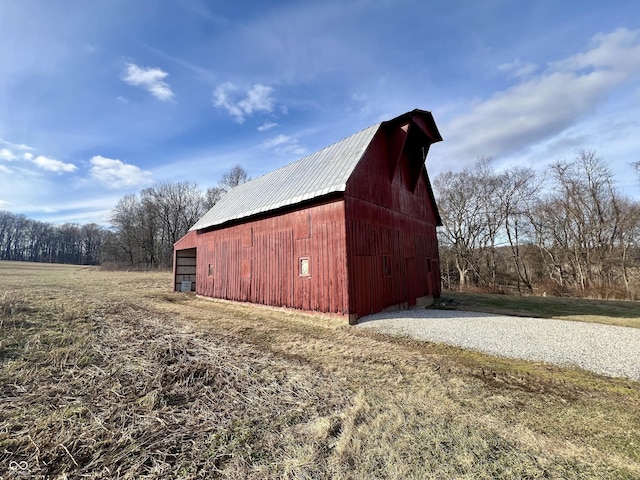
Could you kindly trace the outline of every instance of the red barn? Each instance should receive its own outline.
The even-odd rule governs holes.
[[[232,189],[175,244],[174,257],[175,290],[192,290],[203,296],[345,315],[353,324],[359,317],[387,309],[427,305],[440,295],[439,261],[436,228],[441,223],[425,165],[425,159],[431,144],[442,140],[431,113],[423,110],[414,110],[387,121],[376,124],[298,161]]]

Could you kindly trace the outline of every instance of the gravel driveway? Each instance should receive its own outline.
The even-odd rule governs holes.
[[[598,373],[615,377],[623,377],[640,380],[640,329],[599,324],[525,317],[520,317],[448,310],[422,309],[378,313],[359,319],[358,328],[372,329],[381,333],[410,336],[417,339],[444,343],[496,355],[550,363],[565,366],[575,366]]]

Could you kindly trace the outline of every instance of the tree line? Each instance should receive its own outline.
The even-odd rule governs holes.
[[[55,263],[97,265],[102,262],[102,248],[104,244],[106,232],[104,228],[94,223],[83,225],[70,224],[56,225],[29,219],[24,216],[5,211],[0,211],[0,260],[8,260]]]
[[[574,160],[553,163],[542,173],[521,166],[498,171],[490,160],[482,158],[460,172],[445,172],[434,179],[434,189],[443,224],[439,234],[443,286],[453,289],[478,288],[492,291],[515,290],[522,292],[638,299],[640,295],[640,203],[621,194],[616,187],[612,173],[604,161],[592,151],[581,151]],[[640,163],[635,166],[640,172]]]
[[[513,290],[528,293],[565,294],[638,299],[640,295],[640,203],[621,194],[606,163],[592,151],[582,151],[573,160],[554,163],[542,172],[519,166],[500,171],[489,159],[482,158],[460,172],[448,171],[436,177],[433,184],[443,224],[439,231],[440,254],[443,286],[452,289],[478,288],[492,291]],[[247,172],[237,165],[219,179],[217,186],[202,190],[190,182],[161,183],[120,199],[111,213],[109,229],[96,224],[83,225],[67,224],[57,226],[33,220],[8,212],[0,212],[0,259],[82,264],[107,264],[119,267],[142,269],[171,267],[174,243],[212,206],[230,189],[249,180]],[[633,165],[640,177],[640,161]]]
[[[126,195],[118,201],[109,218],[110,228],[106,228],[94,223],[81,226],[74,224],[55,225],[30,219],[7,211],[0,211],[0,260],[11,260],[70,264],[107,265],[119,268],[148,269],[172,267],[173,244],[185,234],[193,224],[231,188],[249,180],[246,170],[239,166],[235,166],[221,177],[217,185],[202,191],[192,182],[174,182],[158,183],[136,194]]]

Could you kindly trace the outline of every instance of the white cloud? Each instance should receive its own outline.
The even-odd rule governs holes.
[[[40,155],[33,159],[33,163],[41,169],[58,173],[67,172],[69,173],[74,171],[78,168],[76,165],[69,163],[65,163],[61,161],[41,155]]]
[[[259,84],[255,84],[247,93],[247,97],[241,101],[238,104],[246,114],[250,114],[254,111],[266,111],[270,112],[272,110],[274,101],[271,95],[273,88]]]
[[[215,89],[213,96],[213,105],[218,108],[226,109],[231,116],[233,116],[238,123],[243,123],[245,117],[259,111],[270,112],[273,110],[274,100],[272,96],[273,88],[260,84],[256,84],[252,87],[244,92],[236,85],[230,82],[226,82]]]
[[[163,79],[167,77],[167,73],[158,68],[146,68],[140,67],[131,63],[127,65],[126,71],[121,78],[127,83],[134,86],[140,86],[144,88],[161,101],[168,101],[172,99],[174,94],[169,86]]]
[[[518,58],[512,62],[504,63],[498,66],[498,70],[507,72],[509,76],[517,78],[521,77],[525,77],[531,74],[537,69],[537,65],[530,63],[524,63]]]
[[[150,172],[141,169],[135,165],[127,164],[117,159],[111,159],[98,155],[91,158],[91,170],[90,168],[91,177],[111,188],[117,188],[141,185],[150,182]]]
[[[447,156],[466,161],[482,156],[498,156],[512,154],[523,148],[559,134],[586,117],[618,87],[634,78],[640,71],[640,32],[621,29],[605,35],[601,34],[595,36],[590,49],[554,63],[543,73],[522,81],[503,91],[496,92],[492,97],[473,106],[467,113],[460,115],[441,129],[447,142]]]
[[[5,148],[1,149],[0,150],[0,159],[8,161],[12,161],[18,158],[9,150]]]
[[[278,154],[289,155],[295,155],[299,156],[304,155],[307,151],[305,147],[299,144],[298,140],[289,136],[281,134],[265,141],[261,144],[263,148],[269,149]]]
[[[23,155],[23,159],[28,160],[32,160],[34,156],[33,154],[29,152],[25,152]]]
[[[552,63],[551,67],[558,70],[577,71],[584,69],[610,69],[621,72],[632,72],[640,66],[640,30],[631,31],[625,28],[620,28],[608,34],[598,34],[593,37],[592,42],[593,48],[585,52],[579,53],[559,62]]]
[[[277,123],[266,123],[262,125],[256,128],[258,129],[256,130],[260,131],[260,132],[269,130],[277,126],[279,124]]]
[[[0,165],[0,172],[2,172],[6,174],[11,174],[12,172],[9,168],[3,165]]]
[[[13,149],[25,151],[26,150],[35,150],[34,148],[24,144],[17,144],[10,142],[6,140],[0,139],[0,144],[3,144],[8,146]]]

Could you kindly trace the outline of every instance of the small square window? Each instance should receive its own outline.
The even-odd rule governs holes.
[[[299,276],[310,276],[310,258],[308,257],[300,257],[299,262]]]

